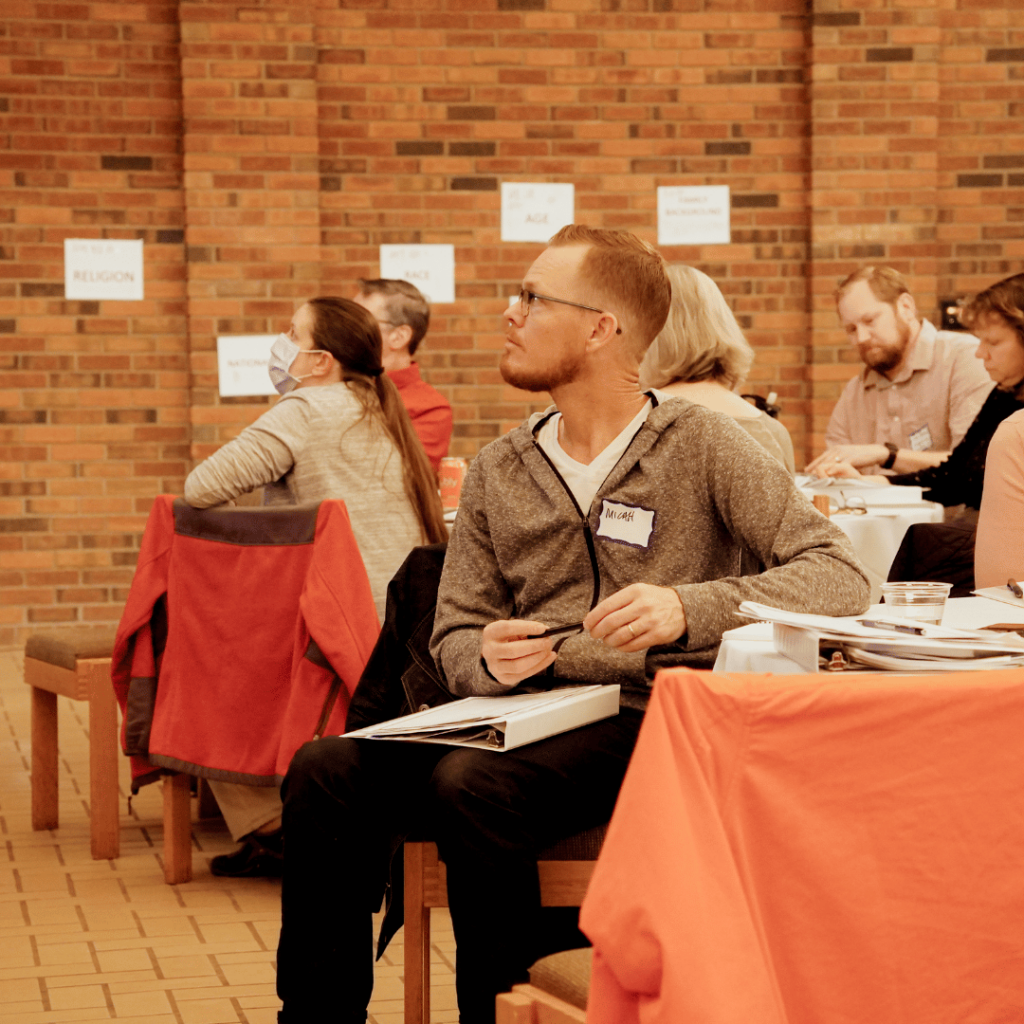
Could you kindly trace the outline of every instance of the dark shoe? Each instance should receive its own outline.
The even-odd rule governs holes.
[[[234,853],[219,855],[210,860],[210,872],[215,876],[232,877],[281,877],[283,873],[283,853],[282,830],[278,829],[274,832],[263,835],[252,833],[244,837],[241,846]]]

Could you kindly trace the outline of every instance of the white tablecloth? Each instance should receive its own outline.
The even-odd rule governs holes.
[[[944,509],[940,504],[927,502],[916,506],[870,507],[863,515],[837,511],[830,517],[849,537],[857,554],[867,571],[871,589],[871,600],[881,601],[881,584],[887,580],[890,567],[909,527],[916,523],[942,522]]]
[[[769,673],[789,675],[804,672],[803,668],[792,660],[776,651],[772,639],[772,624],[758,622],[725,632],[714,668],[715,672],[744,672]],[[1002,622],[1024,622],[1024,615],[1006,604],[980,597],[950,598],[945,607],[942,625],[963,628],[976,628]],[[873,605],[866,614],[888,614],[891,610],[883,605]]]
[[[829,499],[831,518],[850,538],[855,550],[868,572],[872,601],[881,601],[881,584],[887,580],[890,567],[909,527],[917,523],[942,522],[944,509],[941,505],[923,500],[921,486],[869,485],[858,481],[837,479],[827,487],[802,474],[796,478],[802,493],[810,500],[816,495],[825,494]],[[867,509],[859,514],[847,511],[847,508]]]

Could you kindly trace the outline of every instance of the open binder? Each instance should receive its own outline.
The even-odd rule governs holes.
[[[447,704],[345,733],[345,737],[437,743],[502,751],[513,749],[618,714],[620,686],[616,685],[587,685],[561,688],[545,692],[464,698]]]

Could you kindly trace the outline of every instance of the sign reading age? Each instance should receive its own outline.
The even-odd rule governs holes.
[[[65,239],[65,298],[84,300],[114,299],[121,300],[142,300],[144,296],[143,257],[143,240],[77,239]]]
[[[730,198],[728,186],[665,186],[657,188],[658,229],[658,245],[676,245],[727,244],[731,241],[730,220]]]
[[[503,182],[501,188],[501,240],[517,242],[546,242],[564,226],[574,222],[574,188],[573,184]]]
[[[382,244],[380,248],[380,274],[381,278],[405,280],[415,285],[430,303],[449,303],[455,301],[454,266],[454,246],[450,244]]]

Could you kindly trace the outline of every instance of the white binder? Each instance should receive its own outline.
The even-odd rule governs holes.
[[[536,693],[463,698],[437,707],[345,733],[345,737],[437,743],[503,751],[512,749],[616,715],[619,708],[619,685],[583,685]]]

